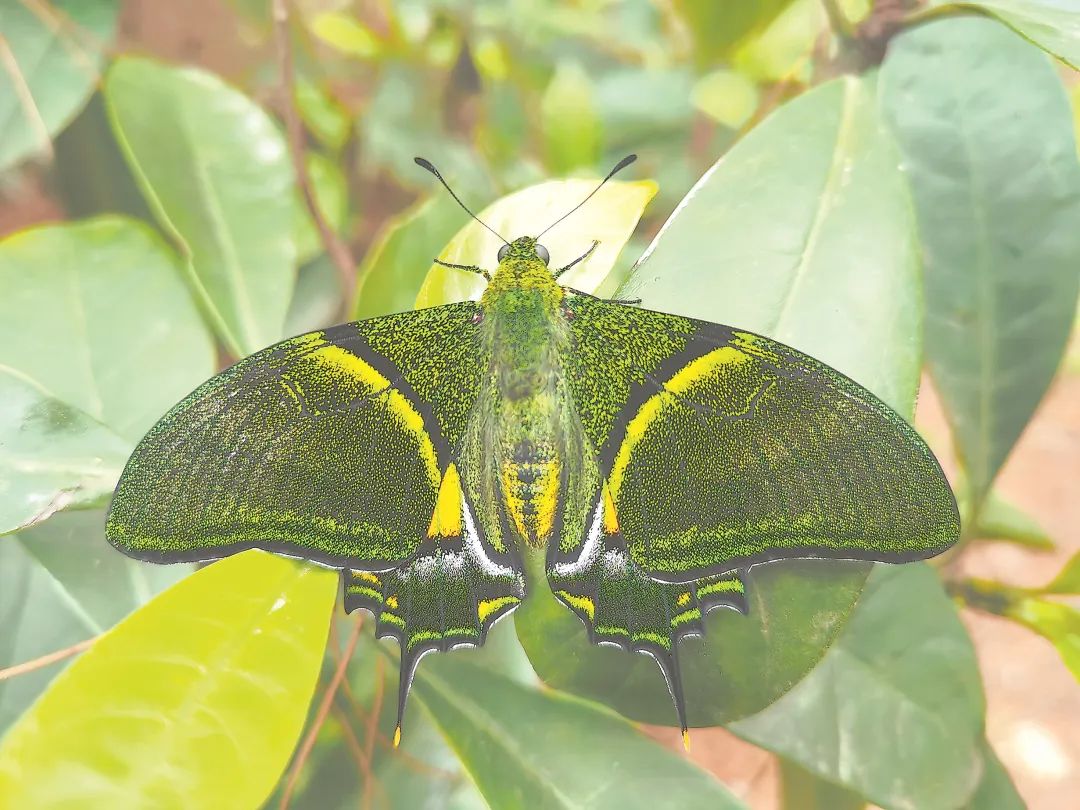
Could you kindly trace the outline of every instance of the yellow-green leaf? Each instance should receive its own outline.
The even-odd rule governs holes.
[[[1074,554],[1054,579],[1042,592],[1046,593],[1080,595],[1080,552]]]
[[[543,95],[541,106],[545,153],[548,167],[555,173],[565,173],[583,166],[590,167],[599,159],[601,147],[600,121],[596,110],[588,74],[575,62],[563,62],[557,68]]]
[[[692,101],[699,110],[717,122],[734,129],[739,127],[747,121],[754,112],[758,104],[758,94],[756,85],[742,74],[729,70],[722,69],[709,73],[697,81],[692,92]]]
[[[253,550],[215,563],[169,589],[111,630],[64,672],[0,742],[0,808],[130,808],[234,810],[260,807],[277,782],[302,728],[321,664],[335,593],[334,573]]]
[[[1069,605],[1059,602],[1035,598],[1024,598],[1012,605],[1006,615],[1048,639],[1057,649],[1065,664],[1079,682],[1080,680],[1080,611]]]
[[[381,43],[374,33],[353,16],[339,12],[324,12],[314,17],[310,24],[311,32],[322,41],[344,54],[362,59],[372,59],[378,56],[381,49]]]
[[[594,240],[601,242],[589,259],[578,264],[559,281],[565,285],[587,292],[595,290],[611,270],[622,248],[631,235],[647,204],[657,192],[657,185],[651,181],[620,182],[611,180],[586,205],[544,235],[542,243],[550,251],[552,269],[565,266],[588,250]],[[539,183],[502,198],[480,212],[480,218],[509,241],[521,236],[538,234],[585,198],[596,186],[597,180],[574,179]],[[464,225],[437,257],[448,263],[473,264],[492,271],[497,265],[496,254],[502,242],[477,222],[468,219],[462,212]],[[417,308],[448,302],[479,298],[486,283],[477,275],[436,266],[431,268],[416,299]]]

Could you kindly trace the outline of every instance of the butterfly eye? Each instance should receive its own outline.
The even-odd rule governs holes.
[[[508,254],[510,246],[507,244],[503,244],[499,249],[497,255],[497,261],[502,262]]]
[[[549,264],[550,259],[550,255],[548,250],[544,246],[540,244],[536,244],[535,249],[538,256],[545,265]]]

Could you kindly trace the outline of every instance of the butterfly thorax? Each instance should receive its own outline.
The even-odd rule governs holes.
[[[545,266],[533,256],[534,268],[507,256],[483,297],[485,328],[491,349],[491,378],[499,397],[493,439],[500,493],[509,529],[531,546],[543,546],[552,535],[563,473],[564,454],[563,413],[565,409],[560,346],[567,340],[565,319],[548,285],[558,287]]]

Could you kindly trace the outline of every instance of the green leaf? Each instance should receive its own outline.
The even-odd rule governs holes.
[[[852,789],[869,800],[887,807],[958,807],[970,796],[980,778],[983,710],[981,683],[973,646],[932,568],[914,563],[900,566],[875,566],[858,608],[820,665],[800,684],[763,712],[730,725],[731,730],[745,739],[780,754],[823,779]]]
[[[733,64],[743,73],[762,82],[775,82],[793,78],[806,82],[810,79],[814,44],[827,24],[827,19],[820,0],[796,0],[774,20],[772,24],[758,36],[745,42],[733,56]]]
[[[79,805],[98,807],[145,806],[186,809],[259,806],[272,790],[301,730],[320,666],[337,583],[334,573],[253,550],[215,563],[179,583],[124,620],[67,669],[0,743],[0,805],[9,807],[58,808]]]
[[[34,153],[50,149],[50,138],[67,125],[91,95],[98,80],[102,53],[113,37],[119,4],[116,0],[51,0],[44,2],[9,0],[0,5],[0,31],[4,32],[0,45],[0,171]]]
[[[819,778],[792,762],[780,759],[780,774],[782,806],[785,810],[861,810],[867,802],[857,794]]]
[[[786,105],[746,137],[701,179],[647,250],[619,297],[643,297],[645,306],[764,332],[835,365],[909,415],[919,374],[919,293],[909,198],[897,168],[896,151],[877,116],[873,82],[844,78],[815,90]],[[680,643],[679,656],[691,725],[713,725],[758,712],[788,691],[821,659],[853,609],[870,566],[859,563],[794,561],[754,567],[749,582],[750,616],[715,610],[706,619],[707,642],[692,638]],[[550,685],[608,703],[631,719],[672,725],[676,716],[658,669],[647,658],[590,646],[580,622],[534,586],[530,599],[515,614],[519,635],[538,673]]]
[[[37,383],[16,370],[0,365],[0,536],[46,519],[61,509],[96,504],[111,493],[131,449],[130,443],[90,416],[52,396]]]
[[[1026,810],[1027,806],[1019,794],[1008,773],[987,741],[983,740],[981,745],[983,762],[982,776],[976,789],[967,804],[964,805],[964,810]]]
[[[1080,177],[1070,111],[1061,82],[1049,60],[992,21],[971,18],[934,22],[899,36],[892,43],[882,73],[882,102],[902,149],[914,194],[926,266],[927,348],[930,369],[940,393],[973,494],[976,510],[1046,389],[1061,358],[1075,311],[1080,273],[1075,257],[1080,253]]]
[[[591,167],[599,160],[601,148],[601,132],[589,78],[580,65],[572,61],[564,61],[559,63],[542,97],[540,107],[546,164],[553,173],[564,174],[580,167]]]
[[[591,703],[554,691],[531,688],[468,662],[464,657],[450,655],[418,669],[414,692],[463,764],[490,806],[544,808],[647,808],[657,806],[654,792],[641,790],[640,780],[645,773],[652,785],[662,787],[665,805],[690,807],[735,808],[743,807],[720,783],[682,757],[645,738],[622,718]]]
[[[732,51],[744,40],[764,30],[793,0],[760,0],[754,3],[748,3],[743,0],[676,0],[675,7],[683,17],[686,28],[694,40],[699,64],[708,65],[731,55]]]
[[[371,30],[353,16],[340,12],[327,11],[318,14],[310,21],[310,29],[316,37],[343,54],[364,60],[372,60],[377,58],[382,48],[380,41]]]
[[[1032,597],[1018,599],[1010,605],[1005,615],[1046,638],[1056,647],[1065,664],[1079,682],[1080,680],[1080,610],[1064,603]]]
[[[1058,57],[1075,69],[1080,69],[1080,8],[1066,0],[978,0],[974,2],[954,2],[950,0],[930,0],[927,8],[933,11],[942,12],[958,9],[974,9],[993,15],[1035,45]]]
[[[234,356],[246,355],[280,338],[295,275],[292,224],[294,217],[294,180],[284,141],[275,123],[254,102],[209,73],[191,68],[177,68],[126,56],[115,63],[107,75],[104,91],[114,131],[146,198],[165,231],[183,248],[188,260],[188,280],[220,338]]]
[[[300,115],[309,131],[325,146],[330,150],[336,152],[344,147],[351,133],[352,123],[348,111],[342,107],[330,93],[311,81],[297,77],[295,101]]]
[[[984,502],[977,518],[977,525],[971,536],[982,539],[1003,540],[1038,550],[1052,550],[1055,546],[1054,542],[1037,520],[995,491],[991,491]]]
[[[1072,556],[1051,583],[1041,590],[1044,593],[1075,595],[1080,595],[1080,551]]]
[[[349,203],[346,178],[338,164],[321,154],[312,152],[305,156],[307,169],[318,205],[331,228],[340,233],[347,220]],[[302,193],[298,188],[294,192],[295,208],[292,230],[297,262],[302,265],[311,261],[324,251],[322,239]]]
[[[41,525],[0,540],[0,624],[5,630],[0,636],[0,669],[27,662],[91,639],[108,629],[155,594],[191,571],[189,566],[158,566],[137,562],[116,553],[104,539],[105,514],[98,509],[64,513]],[[11,725],[69,661],[63,661],[0,682],[0,736]]]
[[[330,258],[325,254],[300,269],[287,316],[284,331],[288,335],[295,335],[331,326],[340,321],[341,302],[342,294],[338,271]]]
[[[37,227],[0,241],[0,363],[29,377],[62,402],[74,406],[134,443],[178,399],[214,372],[216,359],[212,340],[184,284],[176,256],[149,227],[133,220],[107,216],[70,224]]]
[[[657,191],[655,183],[648,181],[624,182],[610,181],[583,208],[551,230],[542,241],[551,254],[550,267],[556,269],[568,264],[588,250],[594,240],[601,242],[589,259],[578,264],[561,279],[560,283],[588,292],[593,291],[612,269],[620,251],[632,233],[646,206]],[[576,205],[596,188],[597,181],[575,179],[540,183],[505,196],[481,211],[478,217],[509,240],[519,236],[539,233]],[[473,264],[492,271],[497,265],[496,257],[501,241],[477,222],[469,219],[437,257],[448,263]],[[431,267],[416,299],[416,307],[432,306],[440,303],[478,298],[486,283],[478,275],[437,266]]]
[[[696,83],[692,92],[692,99],[695,106],[711,119],[730,128],[735,129],[743,125],[754,113],[758,105],[758,94],[756,85],[742,74],[729,70],[718,70],[704,76]]]
[[[465,214],[449,195],[440,189],[435,194],[386,221],[360,267],[352,316],[359,319],[405,311],[412,308],[418,292],[431,266],[432,261],[462,225]]]

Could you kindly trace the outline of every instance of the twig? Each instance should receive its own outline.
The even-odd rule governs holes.
[[[375,690],[372,703],[372,707],[367,720],[365,748],[365,756],[367,763],[367,770],[370,774],[379,717],[383,701],[385,676],[384,669],[384,660],[382,656],[377,656],[375,667]],[[371,797],[372,779],[365,780],[362,802],[362,809],[367,810],[371,807]]]
[[[42,147],[50,160],[54,159],[54,149],[48,128],[34,99],[31,90],[5,37],[0,34],[0,63],[9,76],[20,105],[31,126],[36,132]]]
[[[326,251],[338,272],[341,282],[345,306],[351,304],[356,278],[356,265],[348,245],[333,229],[319,205],[305,159],[303,147],[304,136],[302,124],[296,107],[295,92],[294,63],[289,30],[289,13],[287,0],[273,0],[273,14],[276,52],[280,75],[280,86],[289,150],[298,184]]]
[[[363,616],[357,620],[348,640],[346,649],[323,696],[310,729],[304,739],[289,773],[279,806],[279,810],[287,809],[300,774],[313,748],[319,732],[328,715],[338,688],[343,679],[350,659],[360,637],[363,625]]]
[[[35,659],[0,670],[0,681],[7,680],[36,670],[65,659],[84,651],[94,644],[100,636],[79,642],[67,648],[53,652]]]

